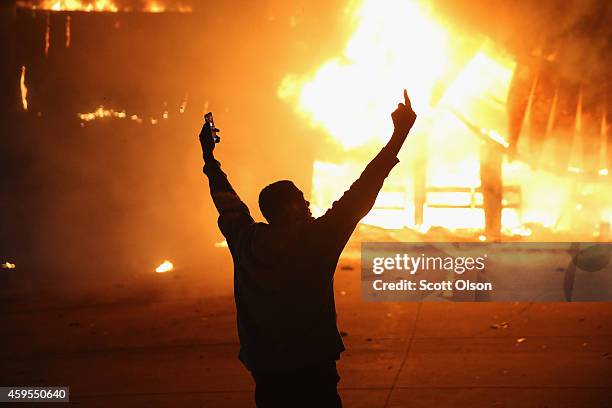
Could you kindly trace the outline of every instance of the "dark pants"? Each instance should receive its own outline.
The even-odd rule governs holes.
[[[255,397],[257,408],[296,407],[341,408],[341,400],[337,390],[337,384],[340,379],[336,367],[336,361],[330,361],[323,363],[286,371],[264,372],[260,371],[252,373],[256,383]]]

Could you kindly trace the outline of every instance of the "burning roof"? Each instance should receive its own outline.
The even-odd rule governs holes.
[[[35,10],[52,11],[69,11],[92,12],[149,12],[153,13],[168,12],[192,12],[191,6],[178,1],[142,0],[135,1],[117,0],[35,0],[23,0],[17,2],[18,7]]]

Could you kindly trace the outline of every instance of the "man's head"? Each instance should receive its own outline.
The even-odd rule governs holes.
[[[291,223],[296,223],[306,221],[313,217],[309,208],[310,203],[305,200],[303,192],[296,187],[294,183],[288,180],[281,180],[267,186],[259,193],[259,204],[261,212],[270,224]]]

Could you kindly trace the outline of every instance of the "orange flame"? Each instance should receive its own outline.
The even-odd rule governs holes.
[[[28,101],[27,99],[28,89],[25,82],[26,72],[26,67],[22,65],[21,69],[20,84],[21,98],[22,104],[24,111],[28,111]]]
[[[410,159],[390,175],[371,212],[361,222],[388,228],[414,226],[426,231],[430,226],[442,226],[449,229],[482,229],[485,225],[480,173],[481,144],[492,142],[504,148],[508,147],[505,131],[507,127],[506,98],[516,64],[509,56],[479,35],[474,35],[467,41],[458,41],[459,33],[452,32],[435,17],[425,0],[362,0],[353,11],[351,18],[357,21],[356,29],[339,56],[324,63],[311,74],[303,76],[287,74],[276,91],[279,98],[293,102],[297,112],[322,129],[346,151],[345,157],[352,161],[328,162],[314,161],[311,202],[315,215],[322,213],[359,174],[364,162],[371,158],[392,130],[389,114],[394,108],[392,102],[401,101],[401,89],[407,88],[419,118],[402,153]],[[560,216],[562,204],[567,202],[571,190],[562,177],[541,171],[533,171],[525,163],[503,161],[504,185],[520,189],[520,203],[503,198],[502,225],[505,234],[527,237],[533,233],[523,223],[536,222],[553,227]],[[426,198],[422,225],[415,225],[414,213],[416,193],[411,181],[414,176],[409,160],[426,157]],[[415,151],[416,139],[425,140],[425,151]],[[460,48],[463,43],[482,44],[465,50]]]
[[[340,56],[326,62],[308,78],[301,78],[289,74],[282,82],[277,94],[284,99],[297,98],[297,110],[311,119],[312,123],[322,127],[346,148],[356,147],[391,134],[389,114],[402,89],[408,88],[414,109],[421,115],[431,109],[431,97],[434,86],[448,65],[449,57],[449,34],[433,19],[430,10],[416,1],[396,0],[365,0],[354,12],[353,18],[360,23]]]

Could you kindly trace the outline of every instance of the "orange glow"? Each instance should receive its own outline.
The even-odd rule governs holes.
[[[28,89],[25,82],[26,72],[26,67],[22,65],[21,69],[20,84],[21,98],[22,104],[24,111],[28,111],[28,103],[27,99]]]
[[[156,273],[163,273],[171,271],[174,269],[174,266],[172,262],[168,260],[164,260],[155,270]]]
[[[16,267],[17,266],[13,263],[7,261],[1,264],[2,269],[15,269]]]
[[[146,5],[144,10],[148,12],[155,13],[165,12],[165,7],[157,2],[155,1],[151,1]]]

